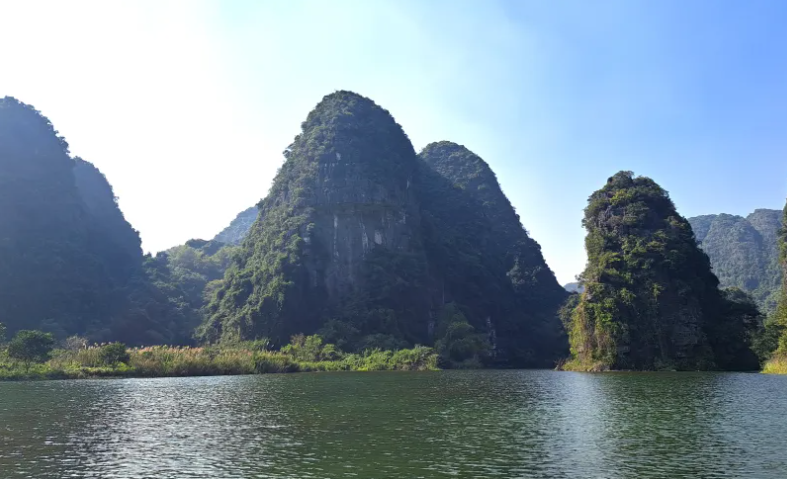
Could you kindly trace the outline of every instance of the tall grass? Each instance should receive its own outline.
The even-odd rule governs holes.
[[[777,353],[769,360],[765,364],[763,369],[763,373],[770,374],[787,374],[787,354],[783,354]]]
[[[393,351],[373,350],[358,354],[333,353],[331,360],[321,359],[325,356],[320,353],[309,359],[291,350],[287,352],[267,350],[254,343],[240,343],[235,345],[196,347],[155,346],[127,349],[127,362],[114,362],[108,359],[105,346],[91,346],[74,350],[61,349],[53,351],[50,360],[42,364],[14,362],[0,352],[0,380],[118,377],[163,377],[284,373],[318,371],[437,370],[437,355],[431,348],[418,346],[412,349]]]

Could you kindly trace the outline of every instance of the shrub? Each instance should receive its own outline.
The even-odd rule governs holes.
[[[49,357],[55,343],[54,336],[50,333],[46,333],[39,331],[22,330],[18,332],[14,339],[8,344],[8,355],[10,358],[26,362],[45,362]]]
[[[129,363],[130,357],[125,345],[117,342],[115,343],[111,343],[100,347],[99,354],[102,363],[106,365],[114,365],[120,363]]]

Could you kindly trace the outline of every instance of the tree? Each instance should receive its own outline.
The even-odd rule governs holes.
[[[50,333],[45,333],[41,331],[22,330],[18,332],[12,341],[8,344],[8,354],[11,358],[28,363],[35,362],[45,362],[48,358],[55,344],[54,336]]]
[[[477,333],[475,329],[468,321],[458,305],[451,303],[444,307],[439,319],[437,330],[437,339],[435,347],[442,361],[452,367],[481,367],[484,361],[490,356],[491,350],[488,339],[485,335]]]
[[[6,329],[5,325],[2,323],[0,323],[0,344],[4,343],[5,339]]]
[[[774,325],[774,327],[779,329],[781,333],[779,339],[777,352],[782,355],[787,355],[787,204],[783,213],[783,224],[779,234],[780,261],[783,272],[782,287],[778,308],[771,321]]]
[[[105,345],[100,348],[99,355],[103,364],[110,366],[120,363],[128,363],[130,359],[130,356],[124,344],[115,342]]]

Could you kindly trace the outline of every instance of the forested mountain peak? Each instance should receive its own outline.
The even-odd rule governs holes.
[[[86,305],[100,303],[107,279],[102,273],[100,266],[91,261],[88,245],[88,217],[76,187],[73,171],[74,163],[68,153],[68,145],[56,132],[49,120],[32,107],[7,96],[0,101],[0,316],[11,332],[28,327],[42,327],[54,321],[70,330],[85,329],[93,319],[94,310]]]
[[[712,274],[708,257],[698,248],[691,226],[676,210],[666,191],[650,178],[634,176],[632,172],[622,171],[611,177],[603,187],[590,196],[583,223],[587,231],[586,244],[588,264],[581,278],[585,289],[571,319],[571,344],[575,367],[581,369],[661,369],[757,368],[757,361],[746,343],[750,329],[756,326],[750,320],[758,315],[719,292],[717,278]]]
[[[448,141],[441,141],[428,144],[419,155],[429,166],[461,188],[470,191],[486,205],[506,213],[510,212],[515,214],[510,203],[501,190],[495,174],[484,160],[464,146]]]
[[[207,338],[268,336],[277,341],[286,341],[291,334],[314,331],[327,321],[329,312],[341,316],[338,311],[352,300],[387,310],[382,303],[393,300],[394,291],[389,291],[382,297],[377,283],[389,284],[392,277],[397,275],[403,288],[412,288],[416,277],[424,275],[425,263],[417,229],[419,220],[411,189],[416,160],[413,148],[403,131],[388,112],[366,98],[351,92],[341,91],[325,96],[302,124],[302,130],[285,152],[285,160],[268,194],[260,203],[260,213],[228,274],[226,283],[210,307],[212,315],[203,332]],[[390,334],[409,338],[426,337],[426,328],[416,333],[414,326],[403,320],[391,326]],[[428,305],[423,293],[408,289],[413,296],[410,306],[427,315]],[[385,263],[388,267],[379,270],[376,261]]]
[[[517,252],[509,251],[509,254],[515,256],[519,267],[527,266],[533,273],[538,275],[541,286],[550,289],[556,296],[562,296],[563,291],[550,269],[546,266],[539,244],[530,237],[521,223],[519,216],[503,192],[493,171],[483,159],[465,147],[448,141],[442,141],[429,144],[419,153],[419,157],[431,168],[448,180],[479,204],[484,214],[491,222],[496,236],[511,248],[517,244]]]
[[[29,144],[35,144],[36,153],[41,155],[45,151],[55,151],[68,155],[68,144],[64,138],[58,134],[49,120],[33,107],[21,102],[15,98],[6,96],[0,100],[0,132],[8,140],[5,147],[11,147],[15,145],[21,148],[16,150],[7,150],[22,153],[21,145]],[[21,161],[21,157],[8,155],[6,161],[14,160]],[[11,137],[15,138],[12,143]]]
[[[472,327],[491,335],[494,358],[508,364],[539,366],[552,366],[559,357],[565,354],[565,337],[556,315],[557,310],[567,295],[544,260],[538,244],[528,236],[513,208],[501,190],[494,174],[484,160],[463,146],[444,141],[428,145],[418,156],[423,162],[417,182],[425,244],[431,267],[444,296],[464,307],[464,313]]]
[[[146,342],[183,342],[188,340],[188,313],[175,308],[167,295],[151,282],[144,267],[139,235],[125,219],[117,204],[111,185],[95,166],[79,158],[70,158],[67,142],[59,136],[49,120],[31,106],[7,97],[0,101],[0,318],[12,334],[21,329],[40,329],[54,333],[58,338],[78,334],[102,341],[120,339],[131,344]]]
[[[342,90],[324,97],[302,124],[301,132],[285,151],[285,160],[267,196],[259,204],[259,214],[207,310],[209,317],[199,332],[207,340],[267,337],[283,344],[291,334],[320,332],[331,341],[348,348],[397,347],[407,344],[442,344],[452,361],[462,362],[490,357],[511,364],[549,364],[562,352],[561,331],[555,313],[566,294],[544,262],[537,244],[529,238],[487,164],[467,149],[447,142],[430,145],[418,157],[404,132],[387,111],[365,97]],[[451,330],[466,348],[440,341]],[[446,167],[447,158],[464,163],[467,168]]]

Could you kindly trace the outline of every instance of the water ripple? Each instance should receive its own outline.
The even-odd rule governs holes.
[[[449,371],[433,373],[377,373],[311,374],[232,377],[12,383],[0,383],[0,477],[5,478],[277,478],[571,478],[598,479],[749,478],[787,478],[787,378],[750,374],[684,373],[680,374],[630,373],[596,375],[545,371]]]

